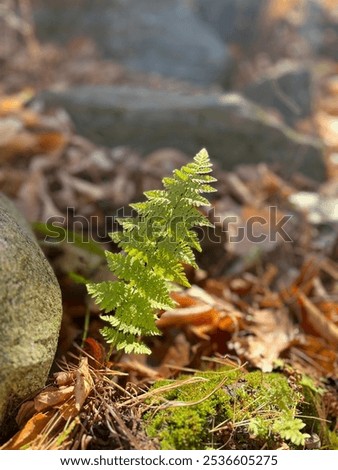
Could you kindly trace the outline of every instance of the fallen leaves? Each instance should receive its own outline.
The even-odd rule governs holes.
[[[333,346],[334,348],[338,349],[338,326],[328,319],[313,302],[301,292],[298,293],[298,299],[304,310],[306,316],[306,320],[310,325],[317,333],[320,336]]]
[[[31,89],[25,89],[17,94],[6,96],[0,96],[0,117],[6,116],[10,114],[21,113],[25,106],[32,98],[34,94]]]
[[[173,293],[172,296],[178,304],[177,308],[171,309],[162,313],[160,318],[157,322],[157,326],[162,329],[173,328],[185,328],[198,338],[206,340],[218,332],[222,331],[232,333],[239,329],[242,315],[235,307],[224,300],[208,293],[204,290],[196,286],[194,286],[183,293]]]
[[[26,424],[23,429],[19,432],[3,446],[0,448],[3,450],[17,450],[24,449],[30,442],[38,437],[44,430],[50,421],[52,416],[51,412],[47,413],[38,413],[33,416]]]
[[[193,288],[187,290],[184,294],[173,293],[172,295],[180,307],[171,309],[163,313],[157,323],[158,328],[163,328],[185,326],[192,328],[195,334],[202,336],[213,333],[216,329],[226,330],[232,332],[238,329],[238,323],[241,317],[241,313],[225,302],[220,299],[214,298],[212,296],[196,286],[191,287]]]
[[[54,434],[60,431],[69,421],[77,417],[83,405],[94,387],[94,383],[92,375],[88,366],[88,361],[87,357],[83,357],[80,361],[79,365],[73,370],[55,374],[55,386],[49,386],[35,397],[33,401],[24,403],[18,413],[18,422],[21,426],[25,420],[25,415],[28,420],[20,431],[9,441],[1,448],[5,450],[17,450],[22,448],[27,445],[31,448],[39,448],[39,440],[41,436],[52,440]]]
[[[66,112],[61,109],[47,112],[39,109],[41,105],[34,99],[33,92],[29,91],[10,96],[0,96],[0,187],[15,200],[28,220],[32,222],[40,221],[45,222],[52,217],[64,217],[64,223],[70,227],[78,216],[92,217],[97,223],[91,236],[102,239],[108,238],[107,234],[112,227],[106,225],[105,216],[111,217],[115,210],[126,205],[139,196],[151,173],[139,155],[129,149],[119,148],[113,150],[97,146],[86,139],[75,134],[72,124]],[[77,213],[72,215],[67,212],[69,207],[76,208]],[[140,169],[144,164],[144,171],[140,173]],[[158,168],[153,170],[155,175]]]
[[[35,155],[42,154],[49,154],[57,152],[62,152],[65,147],[67,141],[65,133],[55,129],[46,127],[47,121],[43,120],[39,114],[25,107],[27,103],[33,96],[33,92],[24,92],[8,97],[0,97],[0,161],[2,164],[10,162],[15,159],[29,159]]]
[[[46,391],[40,393],[34,400],[34,407],[36,411],[43,411],[61,404],[68,400],[72,396],[74,395],[74,386],[71,386],[61,389],[49,387]]]
[[[326,341],[318,337],[307,335],[300,335],[292,344],[289,351],[289,358],[294,367],[311,376],[319,378],[323,377],[331,377],[336,378],[338,373],[338,357],[337,350],[329,347]]]
[[[266,309],[262,310],[253,310],[248,321],[247,326],[248,335],[241,338],[240,336],[233,340],[232,344],[237,354],[246,359],[253,365],[259,368],[264,372],[268,372],[272,371],[277,360],[285,350],[289,348],[291,343],[297,334],[297,330],[291,318],[286,309],[270,310],[272,309]]]
[[[177,308],[162,312],[157,323],[170,339],[169,331],[176,331],[175,338],[162,342],[162,364],[176,364],[182,367],[189,367],[196,358],[196,350],[200,355],[221,354],[230,354],[233,350],[238,357],[265,372],[271,371],[281,357],[287,360],[298,355],[297,364],[307,372],[312,367],[312,374],[334,376],[337,365],[338,311],[338,304],[323,300],[329,298],[330,294],[326,289],[336,289],[337,271],[335,264],[327,259],[309,258],[290,279],[288,287],[284,286],[286,276],[276,266],[268,262],[259,277],[249,273],[244,273],[238,276],[215,279],[209,278],[202,282],[203,288],[194,285],[183,292],[175,292],[171,295],[177,303]],[[165,375],[170,372],[161,366],[157,369]],[[178,346],[180,350],[179,358],[175,357]],[[189,354],[189,349],[195,351],[194,355]],[[306,358],[303,362],[299,360],[299,356]],[[155,347],[154,351],[158,356],[159,350]],[[181,342],[175,344],[179,337]]]

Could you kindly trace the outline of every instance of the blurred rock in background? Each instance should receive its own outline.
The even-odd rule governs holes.
[[[279,62],[274,66],[265,71],[261,76],[244,88],[243,92],[246,97],[258,104],[264,107],[278,111],[287,124],[293,125],[300,119],[310,117],[312,106],[311,71],[305,66],[295,61],[285,60]]]
[[[38,35],[43,40],[54,40],[64,43],[79,35],[92,37],[106,57],[117,60],[131,69],[182,79],[207,86],[214,84],[228,82],[231,73],[232,63],[230,52],[210,25],[199,18],[183,0],[168,0],[120,0],[95,2],[82,0],[70,4],[65,0],[52,0],[47,3],[36,1],[37,8],[35,16]]]
[[[100,144],[111,146],[129,145],[144,154],[162,147],[172,146],[192,155],[205,146],[216,161],[225,169],[232,169],[238,164],[248,163],[255,164],[260,162],[275,163],[286,175],[299,170],[317,180],[323,179],[325,173],[320,143],[314,139],[300,134],[287,127],[272,115],[237,94],[215,94],[207,93],[195,96],[141,88],[121,87],[79,87],[60,93],[45,93],[41,99],[50,105],[62,106],[68,111],[80,133]]]

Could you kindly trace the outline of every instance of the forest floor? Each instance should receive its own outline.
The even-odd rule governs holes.
[[[105,345],[99,331],[103,325],[98,308],[88,296],[84,286],[76,281],[79,275],[96,282],[112,278],[105,261],[104,250],[116,248],[107,236],[99,240],[95,233],[107,233],[106,219],[122,207],[141,199],[143,191],[160,187],[162,177],[168,175],[168,167],[157,162],[170,162],[171,171],[188,157],[173,149],[162,149],[144,158],[130,148],[105,149],[78,135],[64,109],[45,111],[34,97],[47,85],[55,89],[83,83],[104,83],[108,75],[110,84],[132,83],[158,88],[195,90],[189,85],[139,74],[131,74],[118,64],[100,62],[90,42],[74,42],[66,64],[57,46],[31,45],[31,51],[21,48],[4,65],[0,81],[0,190],[17,202],[27,219],[32,222],[43,249],[55,271],[62,291],[64,311],[57,356],[46,388],[22,404],[16,416],[17,431],[2,448],[63,449],[338,449],[338,375],[338,237],[337,233],[338,137],[338,69],[336,63],[324,62],[315,83],[315,105],[311,119],[298,124],[306,131],[314,128],[324,144],[327,179],[320,184],[295,172],[288,181],[266,164],[241,166],[227,173],[215,165],[216,189],[209,217],[215,224],[219,240],[217,244],[205,237],[202,243],[203,252],[198,256],[199,270],[185,268],[191,288],[172,293],[178,308],[158,312],[158,326],[163,335],[146,341],[152,352],[150,356],[114,353],[107,359]],[[276,228],[268,210],[277,207],[277,218],[292,215],[288,226],[291,242],[279,238],[258,244],[246,238],[234,241],[231,230],[247,225],[252,217],[262,217],[266,222],[260,234],[272,234]],[[74,206],[77,216],[94,217],[98,227],[87,227],[88,243],[73,234],[74,221],[66,210]],[[52,243],[46,222],[55,216],[64,217],[67,237],[74,242]],[[224,230],[223,222],[231,213],[237,216],[237,226]]]

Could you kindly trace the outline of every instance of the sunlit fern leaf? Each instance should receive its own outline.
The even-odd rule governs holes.
[[[200,226],[213,227],[208,219],[200,212],[199,207],[210,205],[207,199],[200,194],[216,191],[209,183],[216,181],[209,173],[213,170],[207,151],[204,149],[195,156],[194,161],[174,171],[172,177],[163,178],[163,189],[144,192],[146,201],[129,205],[138,214],[134,217],[117,218],[122,230],[111,234],[113,240],[123,252],[116,254],[106,253],[109,268],[118,280],[87,284],[88,291],[105,314],[100,317],[108,323],[101,331],[107,343],[117,350],[123,350],[128,353],[150,353],[150,349],[139,341],[142,336],[152,336],[160,333],[156,326],[156,310],[174,307],[175,303],[170,296],[171,283],[176,283],[186,287],[190,287],[182,263],[197,267],[193,250],[201,251],[199,239],[193,227]]]
[[[302,433],[301,431],[306,425],[302,420],[298,418],[294,418],[290,412],[276,420],[272,428],[274,432],[279,434],[283,439],[290,441],[297,446],[304,446],[306,438],[310,437],[310,435],[306,433]]]

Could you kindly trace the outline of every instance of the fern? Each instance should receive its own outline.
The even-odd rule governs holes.
[[[269,420],[259,416],[250,419],[248,429],[253,436],[263,438],[267,438],[271,431],[275,434],[297,446],[304,446],[306,438],[311,437],[306,433],[302,433],[301,431],[306,425],[301,419],[295,418],[292,412],[285,412],[280,414],[278,418],[275,418],[272,427]]]
[[[87,289],[104,312],[101,318],[109,324],[100,331],[107,342],[118,350],[139,353],[150,353],[150,349],[139,341],[140,337],[161,334],[156,325],[156,310],[172,308],[176,305],[170,296],[171,283],[177,283],[186,287],[190,287],[181,263],[188,264],[196,268],[195,255],[193,250],[202,251],[196,232],[191,229],[197,226],[213,226],[197,207],[210,205],[208,201],[202,194],[216,191],[210,184],[217,180],[208,174],[212,171],[208,152],[204,149],[195,156],[194,161],[173,172],[173,176],[163,179],[164,190],[145,191],[146,201],[130,205],[138,216],[118,219],[123,230],[109,235],[123,251],[117,254],[105,252],[109,268],[119,280],[87,284]]]
[[[310,435],[306,433],[302,433],[301,431],[306,425],[301,419],[295,418],[291,414],[287,415],[283,415],[280,419],[276,420],[272,428],[274,432],[280,435],[282,439],[288,440],[297,446],[304,446],[306,438],[310,437]]]

